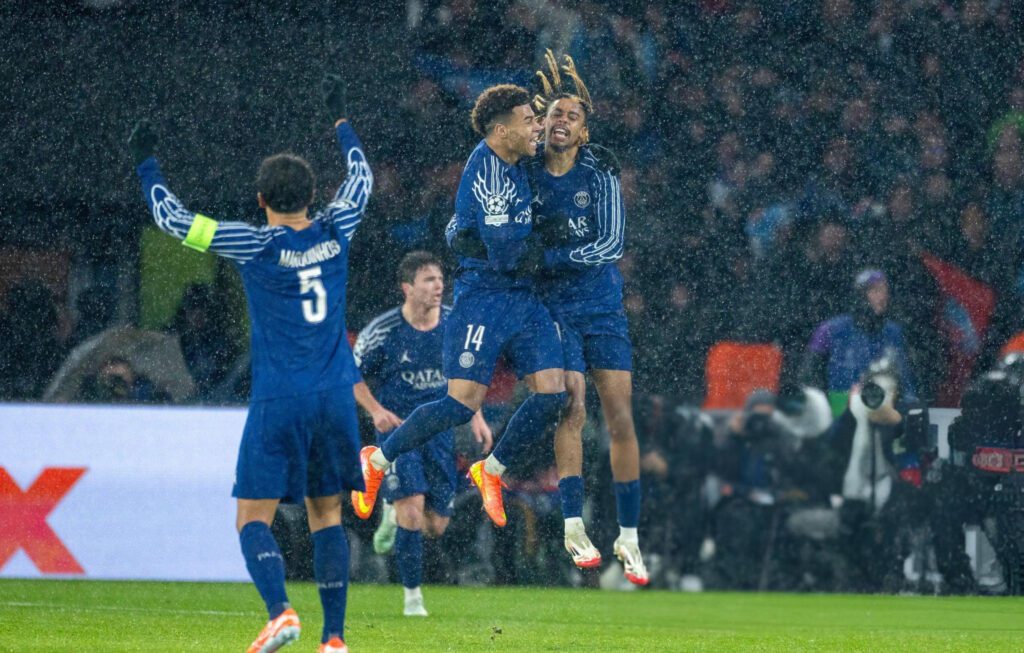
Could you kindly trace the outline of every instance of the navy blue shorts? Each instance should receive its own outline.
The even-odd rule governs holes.
[[[454,446],[454,435],[452,431],[446,431],[436,436],[423,446],[400,455],[389,470],[382,484],[382,496],[390,502],[416,495],[424,495],[425,508],[443,517],[451,517],[457,482],[457,476]],[[382,442],[389,434],[378,434],[378,443]]]
[[[491,383],[494,368],[500,354],[504,353],[519,377],[547,369],[562,369],[563,353],[557,329],[548,311],[532,292],[526,289],[494,289],[468,288],[457,291],[454,307],[447,319],[444,342],[444,375],[450,379],[464,379],[487,385]]]
[[[570,312],[559,312],[556,306],[552,308],[561,336],[564,355],[564,369],[584,373],[590,369],[617,370],[632,371],[632,348],[628,330],[628,322],[624,310],[595,312],[593,313],[577,310]]]
[[[359,458],[360,441],[356,408],[351,386],[342,386],[330,390],[304,395],[251,402],[240,446],[232,497],[248,499],[280,499],[286,502],[299,502],[305,497],[319,497],[335,495],[351,489],[364,490]]]

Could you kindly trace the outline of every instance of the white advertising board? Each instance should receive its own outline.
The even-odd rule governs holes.
[[[237,450],[245,420],[245,409],[0,404],[0,577],[76,577],[98,579],[211,580],[248,580],[234,525],[235,507],[231,494]]]

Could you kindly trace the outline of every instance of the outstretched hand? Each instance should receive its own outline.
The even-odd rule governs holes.
[[[128,138],[127,143],[128,149],[134,164],[137,166],[150,157],[154,155],[159,139],[155,129],[148,119],[142,119],[137,122]]]
[[[337,121],[345,118],[346,93],[344,81],[340,75],[329,73],[324,76],[321,85],[321,93],[324,104],[332,120]]]

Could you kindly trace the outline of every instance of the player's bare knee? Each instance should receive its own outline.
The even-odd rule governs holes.
[[[574,431],[581,431],[585,425],[586,419],[586,407],[584,398],[580,396],[570,395],[562,412],[562,420]]]
[[[415,504],[407,505],[396,505],[396,521],[398,525],[405,530],[420,531],[424,529],[425,521],[423,508]]]
[[[426,525],[425,534],[429,537],[435,539],[440,538],[446,530],[451,518],[441,516],[434,513],[428,513],[426,519]]]

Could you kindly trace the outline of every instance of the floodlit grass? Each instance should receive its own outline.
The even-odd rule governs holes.
[[[715,593],[687,594],[650,591],[623,593],[567,589],[426,587],[427,619],[402,618],[400,587],[355,585],[350,593],[346,640],[354,653],[384,652],[605,651],[652,653],[656,651],[760,651],[967,652],[1021,651],[1024,638],[1024,599]],[[254,587],[242,584],[0,580],[0,652],[94,651],[201,652],[244,651],[266,618]],[[303,637],[284,652],[316,651],[321,624],[318,599],[314,585],[294,583],[289,586],[290,596],[304,623]]]

